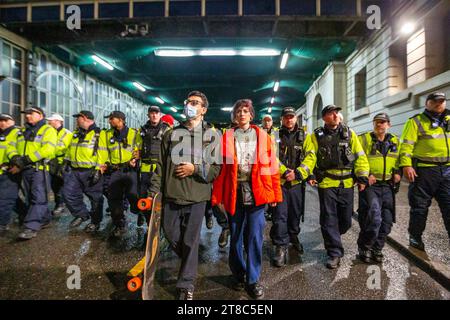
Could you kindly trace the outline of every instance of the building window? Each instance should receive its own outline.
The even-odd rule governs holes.
[[[366,68],[364,67],[363,69],[358,72],[355,76],[355,110],[358,110],[362,108],[366,107],[367,103],[366,98]]]
[[[390,94],[395,94],[407,88],[407,53],[406,40],[400,40],[390,46],[389,51],[389,80]]]
[[[20,123],[20,111],[23,104],[23,94],[24,83],[23,74],[24,54],[24,50],[9,43],[0,41],[0,45],[1,49],[0,54],[0,74],[6,77],[0,84],[0,101],[1,105],[0,112],[9,113],[15,118],[16,122]]]

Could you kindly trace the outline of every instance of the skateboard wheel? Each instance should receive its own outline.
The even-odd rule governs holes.
[[[139,210],[143,211],[150,210],[152,205],[152,201],[151,198],[143,198],[138,200],[138,204],[137,205]]]
[[[127,287],[130,292],[134,292],[140,289],[142,285],[142,281],[139,277],[135,277],[131,279],[130,279],[127,284]]]

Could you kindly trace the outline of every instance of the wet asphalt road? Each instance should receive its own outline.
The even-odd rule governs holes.
[[[129,215],[129,232],[122,241],[110,239],[108,235],[112,228],[108,215],[104,220],[101,232],[95,236],[85,234],[82,230],[67,231],[72,217],[67,213],[39,233],[38,237],[28,242],[14,241],[20,229],[13,224],[11,230],[0,239],[0,299],[139,299],[139,293],[129,293],[126,289],[127,273],[143,255],[142,247],[145,230],[135,226],[136,217]],[[271,244],[268,235],[270,223],[266,226],[262,280],[266,299],[450,299],[450,293],[388,245],[385,249],[385,261],[381,268],[364,264],[357,259],[356,239],[359,228],[355,221],[351,230],[343,237],[346,254],[338,270],[330,271],[324,265],[326,258],[319,226],[317,193],[307,190],[307,212],[300,237],[305,249],[304,255],[299,257],[294,250],[289,249],[289,264],[281,270],[270,265]],[[221,229],[216,225],[211,231],[204,227],[202,231],[199,264],[199,274],[194,299],[221,299],[244,300],[250,298],[245,294],[231,290],[231,277],[227,262],[227,248],[220,250],[216,244]],[[162,252],[157,273],[156,299],[174,299],[179,261],[169,248]],[[79,266],[81,273],[81,289],[67,289],[68,268],[71,264]],[[380,275],[378,283],[376,274]]]

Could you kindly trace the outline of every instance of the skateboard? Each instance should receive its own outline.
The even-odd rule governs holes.
[[[153,299],[154,293],[154,281],[156,269],[160,248],[160,229],[162,205],[161,198],[161,194],[157,193],[153,198],[138,199],[138,208],[142,211],[147,211],[151,208],[151,214],[147,234],[147,241],[146,245],[145,256],[129,271],[128,276],[133,277],[127,282],[127,287],[130,292],[135,292],[142,288],[142,300],[149,300]]]

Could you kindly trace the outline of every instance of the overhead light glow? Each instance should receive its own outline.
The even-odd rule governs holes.
[[[204,49],[199,51],[199,55],[202,56],[234,56],[238,53],[234,50],[230,49]]]
[[[108,63],[96,55],[93,55],[91,56],[93,60],[100,64],[109,70],[114,70],[113,66]]]
[[[280,65],[280,69],[285,69],[285,67],[286,67],[289,56],[290,55],[286,52],[285,52],[282,57],[282,59]]]
[[[223,111],[230,112],[234,109],[231,107],[224,107],[220,109]]]
[[[404,34],[411,34],[415,29],[415,24],[411,22],[408,22],[406,23],[402,26],[401,31]]]
[[[139,90],[143,92],[147,91],[146,90],[143,86],[143,85],[138,82],[133,82],[133,85]]]
[[[183,114],[181,114],[180,117],[184,119],[187,117]]]
[[[280,55],[280,51],[275,49],[265,49],[261,48],[253,49],[246,49],[238,50],[230,48],[206,48],[202,49],[157,49],[153,52],[156,56],[165,57],[181,57],[204,56],[234,56],[238,55],[245,56],[276,56]]]
[[[275,100],[275,97],[272,97],[271,100],[271,102],[269,103],[273,104]]]
[[[159,97],[155,97],[155,99],[158,103],[163,104],[165,103],[164,100],[163,100]]]
[[[174,107],[170,107],[170,111],[171,110],[176,113],[177,112],[179,111]]]
[[[167,57],[190,57],[195,55],[195,51],[191,50],[183,49],[158,49],[154,51],[154,52],[156,56]]]
[[[272,107],[269,107],[268,109],[268,113],[271,113],[272,111]]]
[[[245,49],[241,51],[240,52],[239,54],[243,56],[276,56],[280,54],[280,52],[279,50],[269,49]]]
[[[275,93],[276,92],[277,92],[279,88],[280,82],[278,81],[276,81],[273,89]]]

